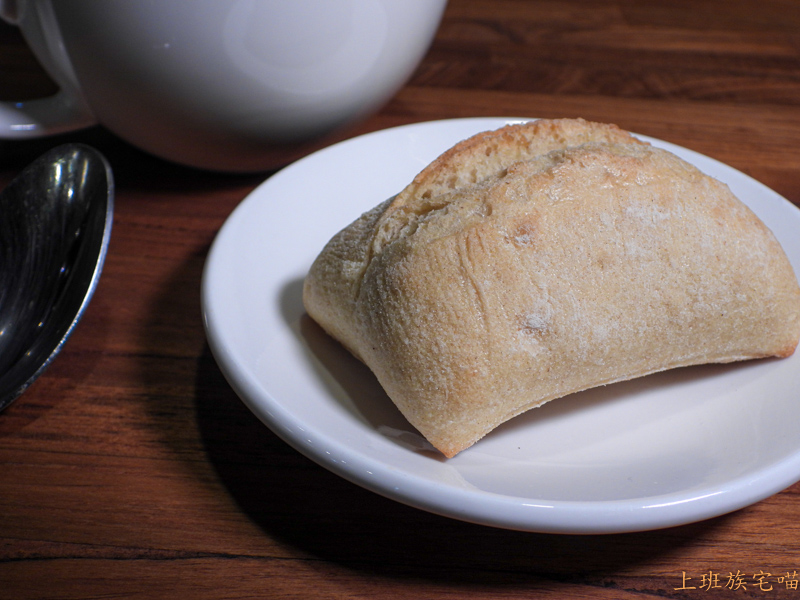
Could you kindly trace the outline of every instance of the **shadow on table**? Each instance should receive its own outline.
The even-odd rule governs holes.
[[[422,580],[474,586],[535,585],[539,580],[584,582],[590,585],[617,585],[607,579],[641,562],[649,562],[707,534],[725,520],[725,516],[698,524],[653,532],[600,536],[573,536],[516,532],[475,525],[441,517],[394,502],[343,480],[296,452],[265,427],[242,403],[224,379],[207,347],[197,368],[197,420],[209,458],[221,480],[244,512],[270,535],[314,557],[377,576],[405,580]]]
[[[475,525],[431,514],[397,503],[345,481],[301,455],[277,437],[250,412],[227,383],[203,339],[199,301],[199,284],[206,253],[198,253],[172,275],[152,307],[153,322],[148,324],[141,345],[154,353],[141,358],[142,375],[150,391],[154,423],[166,432],[165,439],[179,450],[185,446],[171,440],[174,435],[198,435],[209,463],[242,512],[271,537],[313,560],[327,561],[369,576],[404,582],[427,582],[456,588],[533,588],[563,582],[624,588],[635,585],[623,575],[638,564],[655,564],[681,547],[707,537],[727,519],[723,517],[697,524],[648,533],[601,536],[572,536],[516,532]],[[196,363],[181,372],[159,370],[158,355],[202,347]],[[635,588],[666,588],[666,583],[655,576],[649,582],[638,577]],[[164,392],[193,386],[193,399]]]

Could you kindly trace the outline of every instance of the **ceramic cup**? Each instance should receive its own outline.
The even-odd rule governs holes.
[[[7,102],[0,104],[0,138],[17,139],[43,136],[100,124],[135,146],[163,158],[191,166],[224,171],[253,171],[277,167],[305,145],[375,112],[406,82],[428,49],[438,26],[447,0],[68,0],[0,0],[0,16],[18,26],[33,52],[60,89],[56,96],[23,102]]]

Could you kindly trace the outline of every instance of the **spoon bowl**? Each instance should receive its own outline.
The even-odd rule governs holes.
[[[112,171],[106,159],[91,147],[79,144],[66,144],[55,148],[38,158],[13,180],[0,194],[0,412],[23,393],[54,359],[82,316],[97,286],[107,250],[112,224],[114,187]]]

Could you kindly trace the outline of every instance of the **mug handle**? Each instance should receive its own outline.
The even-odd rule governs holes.
[[[54,68],[58,61],[58,57],[50,57],[51,68],[47,70],[61,89],[53,96],[19,102],[7,101],[0,102],[0,139],[30,139],[82,129],[94,125],[97,121],[79,91],[76,84],[71,84],[69,77],[60,75]],[[18,25],[22,8],[16,0],[0,0],[0,18],[13,25]]]

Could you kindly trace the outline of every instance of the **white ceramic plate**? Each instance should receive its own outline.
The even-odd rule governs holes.
[[[782,490],[800,479],[800,352],[788,359],[682,369],[576,394],[517,417],[453,459],[445,460],[433,450],[397,411],[369,371],[327,337],[305,314],[301,300],[302,281],[311,263],[328,239],[366,210],[401,190],[425,165],[461,138],[520,119],[481,118],[422,123],[368,134],[319,151],[273,175],[238,206],[218,234],[207,261],[202,286],[205,325],[212,352],[235,391],[263,422],[297,450],[348,480],[403,503],[462,520],[499,527],[540,532],[595,533],[646,530],[697,521],[741,508]],[[770,189],[726,165],[683,148],[651,139],[726,183],[772,228],[800,273],[800,211]]]

